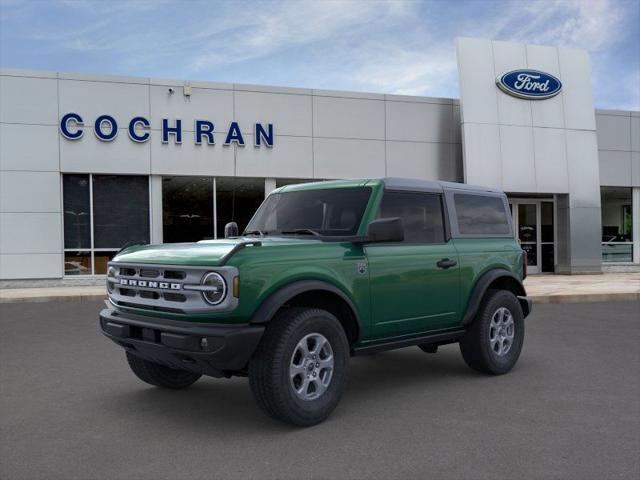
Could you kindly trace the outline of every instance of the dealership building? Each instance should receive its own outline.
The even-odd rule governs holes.
[[[235,220],[242,230],[265,195],[279,186],[306,181],[349,178],[402,177],[452,181],[499,188],[508,194],[517,236],[528,255],[530,273],[581,273],[614,270],[640,270],[640,112],[593,109],[590,59],[584,50],[459,37],[456,41],[460,99],[423,97],[148,78],[83,75],[40,71],[0,70],[0,285],[88,282],[105,274],[107,261],[126,243],[182,242],[221,237],[226,223]]]

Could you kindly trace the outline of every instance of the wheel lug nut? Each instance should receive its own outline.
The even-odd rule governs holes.
[[[317,363],[314,365],[318,368],[319,367],[319,363]]]
[[[312,374],[313,377],[316,377],[316,373],[315,370]]]

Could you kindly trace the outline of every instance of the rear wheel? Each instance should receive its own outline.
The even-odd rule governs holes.
[[[524,318],[522,309],[516,297],[512,292],[504,290],[489,290],[486,295],[476,317],[463,337],[460,341],[460,349],[464,359],[468,366],[480,372],[497,375],[506,373],[512,369],[520,355],[524,339]]]
[[[273,418],[299,426],[310,426],[325,420],[335,409],[345,387],[348,373],[349,346],[344,330],[335,316],[321,309],[290,308],[279,313],[269,324],[258,348],[249,365],[249,378],[251,389],[261,409]]]
[[[156,386],[173,389],[180,389],[185,388],[191,385],[199,379],[202,375],[186,371],[173,369],[156,363],[145,360],[130,353],[126,352],[127,361],[131,369],[139,379],[149,384]]]

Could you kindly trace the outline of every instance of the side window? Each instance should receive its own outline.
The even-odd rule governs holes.
[[[433,194],[394,192],[389,191],[384,193],[378,214],[378,218],[400,217],[404,222],[405,243],[418,243],[427,244],[444,243],[445,237],[441,194]]]
[[[511,231],[504,201],[502,197],[490,196],[471,194],[463,194],[455,193],[454,200],[459,233],[465,235],[510,235]]]

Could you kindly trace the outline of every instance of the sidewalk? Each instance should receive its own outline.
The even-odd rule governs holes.
[[[527,278],[524,283],[528,295],[533,298],[534,303],[568,303],[640,300],[640,273],[608,273],[597,275],[534,275]]]
[[[640,273],[609,273],[598,275],[543,275],[531,276],[525,280],[525,285],[528,295],[533,298],[534,303],[567,303],[640,300]],[[106,298],[106,290],[104,286],[79,286],[77,287],[20,288],[12,289],[0,289],[0,303],[64,301],[89,301],[102,300]]]

